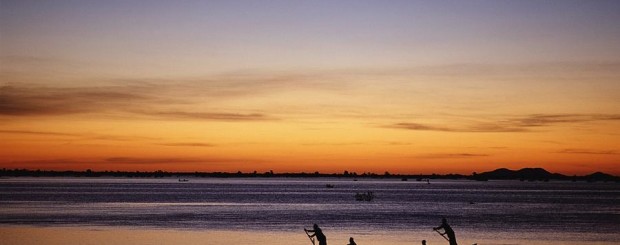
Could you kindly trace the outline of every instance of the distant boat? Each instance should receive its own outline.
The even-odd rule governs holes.
[[[408,181],[408,178],[403,177],[401,180],[402,181]]]
[[[355,198],[358,201],[372,201],[374,198],[375,197],[373,192],[367,191],[369,192],[363,193],[356,193]]]
[[[187,179],[178,179],[179,182],[189,182],[189,180]]]
[[[330,184],[326,184],[325,187],[328,188],[334,188],[334,185]]]
[[[429,183],[430,185],[430,179],[428,178],[417,178],[416,181],[426,181],[428,185]]]

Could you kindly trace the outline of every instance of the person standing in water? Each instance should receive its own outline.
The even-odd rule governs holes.
[[[350,243],[346,245],[357,245],[355,242],[353,237],[350,237],[349,242]]]
[[[453,230],[449,224],[448,224],[446,219],[444,218],[442,218],[442,223],[440,226],[433,228],[433,229],[437,231],[443,236],[444,234],[447,235],[448,239],[450,245],[457,245],[457,243],[454,231]],[[445,231],[442,233],[437,230],[442,229]]]
[[[308,230],[304,229],[305,231],[314,233],[311,235],[308,236],[310,237],[316,237],[319,242],[319,245],[327,245],[326,238],[322,231],[317,224],[314,224],[313,226],[313,230]]]

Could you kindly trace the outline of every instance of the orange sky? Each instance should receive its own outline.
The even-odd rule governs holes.
[[[315,4],[269,3],[258,7],[246,1],[241,4],[188,2],[182,6],[169,6],[163,2],[144,7],[134,2],[101,6],[95,2],[59,4],[6,1],[0,11],[0,168],[17,168],[63,170],[107,170],[230,171],[321,172],[462,173],[480,172],[500,168],[542,167],[553,172],[584,174],[599,171],[620,175],[620,31],[616,24],[620,19],[618,2],[548,3],[451,2],[437,3],[407,1],[351,3],[347,5],[319,1]]]

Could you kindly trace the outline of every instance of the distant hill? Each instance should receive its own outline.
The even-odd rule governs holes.
[[[490,180],[488,179],[506,180],[510,179],[546,181],[547,180],[575,180],[598,181],[619,181],[620,178],[615,176],[599,172],[583,176],[568,176],[557,173],[552,173],[542,168],[525,168],[518,170],[512,170],[504,168],[500,168],[495,170],[478,174],[472,175],[472,178],[476,180]]]
[[[589,181],[620,181],[620,177],[615,176],[608,174],[600,172],[596,172],[594,173],[589,175],[583,176],[583,178]]]
[[[501,168],[488,172],[486,172],[476,175],[475,178],[482,179],[511,179],[534,180],[538,180],[561,179],[568,179],[568,177],[564,175],[555,173],[551,173],[541,168],[525,168],[518,170],[510,170],[505,168]]]
[[[596,172],[585,176],[568,176],[556,173],[551,173],[541,168],[525,168],[518,170],[512,170],[504,168],[497,169],[492,171],[469,175],[455,174],[390,174],[388,171],[383,174],[378,174],[370,172],[358,174],[355,172],[344,171],[343,173],[322,173],[318,172],[276,173],[269,171],[262,173],[256,171],[243,173],[241,171],[235,172],[169,172],[160,170],[154,171],[146,171],[142,172],[138,171],[131,172],[127,171],[93,171],[89,169],[85,171],[62,171],[44,170],[10,169],[2,168],[0,171],[0,178],[9,177],[87,177],[91,178],[100,177],[154,178],[176,178],[180,179],[195,178],[270,178],[274,177],[287,178],[349,178],[353,180],[366,178],[377,179],[397,179],[403,181],[410,179],[416,179],[418,182],[426,179],[467,179],[480,181],[495,180],[504,180],[541,181],[556,180],[597,182],[595,181],[614,182],[620,182],[620,177],[600,172]]]

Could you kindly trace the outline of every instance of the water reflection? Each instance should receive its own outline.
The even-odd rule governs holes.
[[[244,232],[303,234],[303,227],[311,223],[319,223],[333,243],[332,237],[345,244],[352,235],[358,244],[369,244],[365,240],[377,244],[388,237],[392,244],[398,244],[403,235],[403,243],[414,244],[426,239],[429,244],[440,244],[443,239],[431,230],[442,217],[448,217],[460,240],[492,243],[497,240],[517,241],[528,240],[529,244],[545,241],[563,241],[567,244],[583,241],[598,242],[619,241],[620,237],[616,232],[620,218],[620,190],[617,183],[598,183],[493,181],[485,182],[463,181],[434,181],[432,185],[410,181],[358,181],[328,179],[334,188],[325,188],[326,180],[314,179],[194,179],[183,184],[176,179],[110,179],[18,178],[0,180],[0,223],[4,225],[43,225],[129,227],[133,229],[149,229],[211,231],[218,230]],[[354,193],[372,191],[376,197],[371,202],[357,202]]]

